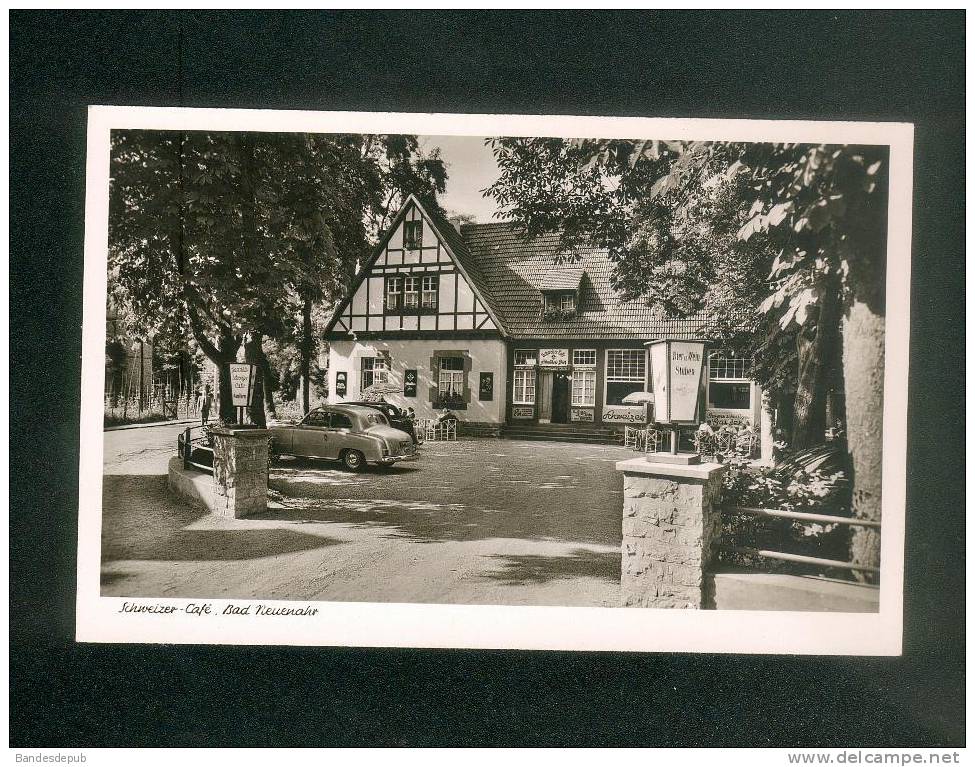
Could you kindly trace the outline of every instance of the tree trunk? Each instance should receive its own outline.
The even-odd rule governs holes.
[[[885,322],[883,316],[870,308],[867,303],[855,299],[843,317],[843,360],[847,432],[847,439],[853,470],[852,512],[855,518],[873,521],[881,521],[883,429],[884,342]],[[880,567],[880,532],[872,528],[854,528],[851,543],[851,560],[857,564]],[[857,572],[858,580],[876,583],[876,576]]]
[[[266,412],[272,418],[276,418],[276,411],[273,394],[275,387],[269,360],[264,352],[262,347],[260,351],[260,365],[258,374],[262,379],[262,387]]]
[[[264,395],[263,374],[261,362],[263,356],[262,347],[263,334],[254,332],[250,334],[244,346],[245,356],[245,361],[257,367],[254,383],[254,389],[248,409],[249,418],[253,424],[261,428],[266,428],[266,419],[264,407]]]
[[[797,389],[794,406],[794,425],[790,447],[799,450],[821,443],[825,440],[827,391],[835,376],[833,370],[839,347],[840,289],[835,279],[825,286],[820,298],[819,313],[815,329],[810,336],[802,331],[797,337],[798,365]]]
[[[306,415],[310,409],[310,396],[311,382],[310,378],[311,368],[311,358],[314,351],[314,341],[312,323],[312,303],[311,299],[304,299],[302,309],[302,336],[299,344],[300,358],[300,372],[302,407]]]

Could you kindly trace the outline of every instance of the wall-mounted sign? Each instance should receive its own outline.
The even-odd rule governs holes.
[[[345,397],[347,394],[348,378],[347,380],[348,374],[344,371],[336,371],[335,388],[335,395],[338,397]]]
[[[404,397],[417,397],[417,387],[418,377],[416,369],[406,369],[404,373]]]
[[[753,424],[751,416],[746,412],[731,410],[708,408],[706,421],[713,427],[729,425],[738,428],[750,428]]]
[[[576,408],[572,408],[570,411],[570,420],[574,422],[594,422],[594,409]]]
[[[480,401],[493,401],[493,372],[481,372],[479,378],[479,385],[478,396]]]
[[[569,363],[569,350],[566,348],[554,348],[544,349],[539,349],[539,367],[547,369],[568,369]]]
[[[700,421],[700,405],[702,390],[702,376],[704,368],[704,342],[664,340],[650,344],[651,375],[655,400],[655,420],[660,423],[695,424]]]
[[[249,405],[253,394],[256,366],[245,363],[229,363],[229,370],[231,387],[232,403],[235,407],[245,407]]]
[[[530,419],[534,418],[534,406],[513,406],[511,410],[511,417],[514,419]]]
[[[602,422],[613,423],[645,423],[645,410],[643,406],[604,406],[601,415]]]

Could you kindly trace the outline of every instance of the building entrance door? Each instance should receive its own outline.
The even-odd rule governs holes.
[[[539,371],[538,378],[538,419],[540,423],[550,423],[552,419],[553,391],[553,371]]]
[[[567,373],[557,372],[554,376],[552,391],[552,417],[551,419],[553,423],[567,423],[569,419],[570,391],[569,377]]]

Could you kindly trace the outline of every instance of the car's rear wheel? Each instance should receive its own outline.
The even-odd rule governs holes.
[[[361,471],[365,467],[366,463],[365,456],[361,451],[352,449],[344,451],[342,458],[343,465],[349,470],[355,472]]]

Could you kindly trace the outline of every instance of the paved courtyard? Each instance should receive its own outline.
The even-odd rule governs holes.
[[[485,604],[615,606],[619,603],[622,480],[612,464],[633,454],[621,447],[486,439],[424,444],[421,461],[354,475],[326,462],[287,460],[271,474],[271,497],[267,513],[244,520],[228,520],[184,506],[167,495],[165,469],[179,427],[163,427],[106,433],[102,589],[107,596],[207,597]]]

